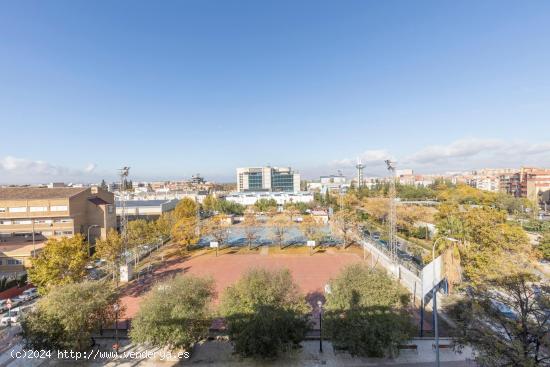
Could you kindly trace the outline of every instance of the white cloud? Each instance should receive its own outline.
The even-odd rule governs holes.
[[[534,143],[522,141],[509,141],[494,139],[466,139],[456,141],[446,146],[436,145],[427,147],[406,157],[403,162],[412,166],[419,166],[429,170],[464,169],[469,169],[487,167],[518,167],[524,165],[533,165],[546,166],[550,165],[550,142],[540,143]]]
[[[360,154],[354,159],[350,158],[346,158],[330,162],[330,166],[341,167],[348,167],[355,166],[359,160],[360,161],[367,166],[377,165],[387,159],[392,159],[391,154],[386,150],[378,149],[380,150],[367,150]]]
[[[488,167],[508,167],[512,168],[529,165],[546,167],[550,167],[550,142],[537,143],[522,141],[507,141],[500,139],[491,139],[470,138],[457,140],[445,145],[438,144],[427,146],[416,151],[396,158],[398,168],[412,168],[420,173],[441,172],[456,170],[467,170]],[[384,174],[384,160],[391,156],[386,148],[380,150],[368,151],[359,156],[372,167],[379,166],[372,173]],[[349,167],[354,165],[357,160],[347,159],[332,161],[329,166]]]
[[[0,159],[0,183],[40,183],[54,181],[64,181],[77,180],[81,181],[96,178],[92,176],[96,168],[96,164],[90,163],[83,169],[77,169],[56,165],[40,160],[34,160],[10,156],[6,156]]]
[[[96,168],[98,166],[94,163],[90,163],[84,168],[84,172],[89,173],[93,172]]]

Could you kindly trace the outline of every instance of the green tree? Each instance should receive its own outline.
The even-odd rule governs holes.
[[[99,187],[104,190],[106,191],[108,190],[108,186],[103,178],[102,180]]]
[[[350,245],[352,241],[355,236],[355,232],[358,228],[358,224],[357,217],[354,211],[345,209],[343,209],[335,213],[331,219],[331,223],[336,234],[340,236],[342,240],[342,248],[345,248]]]
[[[258,237],[259,228],[259,224],[254,213],[247,213],[244,218],[243,225],[244,236],[245,236],[249,249],[251,249],[254,242]]]
[[[290,348],[297,347],[304,338],[308,327],[307,315],[308,307],[296,284],[293,280],[288,270],[269,271],[262,269],[253,269],[244,274],[242,278],[224,292],[220,308],[228,323],[228,331],[231,340],[234,344],[236,352],[246,357],[274,358],[282,351]]]
[[[205,197],[202,203],[203,210],[206,212],[214,212],[218,210],[218,204],[219,200],[214,196],[210,194]]]
[[[476,351],[476,360],[479,366],[519,366],[526,367],[550,365],[550,303],[550,288],[547,283],[540,283],[540,279],[531,274],[522,273],[511,275],[507,275],[470,288],[463,299],[455,304],[450,312],[457,320],[456,338],[458,346],[471,345]]]
[[[319,241],[322,236],[321,227],[317,221],[310,215],[303,216],[303,220],[300,225],[301,230],[307,240]]]
[[[278,208],[277,207],[277,202],[273,199],[267,199],[263,198],[258,200],[257,200],[255,204],[254,205],[255,209],[259,212],[270,212],[270,210]]]
[[[129,247],[134,247],[142,245],[149,243],[153,240],[154,234],[154,230],[149,222],[143,219],[138,219],[136,220],[129,221],[126,230],[126,234]]]
[[[393,356],[398,353],[398,346],[410,338],[414,329],[409,316],[405,309],[409,302],[409,293],[396,282],[379,269],[371,268],[363,264],[355,264],[344,268],[338,277],[329,281],[330,292],[327,296],[325,317],[325,331],[332,341],[335,347],[346,350],[353,355],[376,357]]]
[[[226,215],[218,214],[208,219],[203,229],[203,234],[211,236],[214,240],[218,242],[218,246],[221,248],[228,241],[229,233],[228,225],[225,223]]]
[[[168,238],[171,234],[171,230],[174,224],[174,216],[172,212],[164,212],[154,223],[154,230],[156,237]]]
[[[183,218],[197,217],[198,210],[198,206],[196,202],[189,198],[184,198],[178,202],[174,211],[174,216],[176,221],[177,221]]]
[[[505,212],[485,206],[477,207],[463,207],[456,205],[447,205],[441,207],[437,216],[437,228],[440,235],[459,239],[461,244],[458,249],[465,277],[472,282],[482,282],[489,278],[502,276],[503,268],[509,273],[520,272],[532,258],[536,255],[524,231],[517,225],[507,222]],[[439,253],[445,249],[440,247]],[[445,242],[440,243],[443,247]]]
[[[133,320],[129,336],[134,344],[145,344],[156,347],[183,348],[187,348],[207,336],[208,330],[211,323],[211,317],[209,306],[215,293],[213,280],[186,275],[159,284],[147,293],[140,305],[140,310]]]
[[[30,282],[36,286],[41,294],[45,294],[54,286],[77,282],[83,280],[86,274],[86,265],[89,259],[87,249],[87,244],[79,233],[78,234],[73,237],[63,237],[59,239],[49,239],[46,243],[43,249],[36,258],[32,259],[32,266],[28,271]]]
[[[172,228],[171,234],[173,239],[178,245],[182,253],[186,251],[190,245],[197,243],[199,241],[200,237],[198,230],[198,221],[196,217],[183,217],[176,222]]]
[[[550,261],[550,231],[546,231],[543,235],[542,239],[540,241],[539,248],[538,248],[541,253],[542,258],[543,258],[548,261]]]
[[[68,284],[51,288],[49,293],[39,300],[35,309],[23,317],[22,324],[22,335],[28,347],[33,349],[64,350],[84,351],[91,347],[91,334],[100,330],[100,326],[114,321],[115,312],[114,307],[117,302],[117,296],[114,288],[111,283],[94,281],[85,281],[80,283]]]
[[[276,215],[269,221],[269,225],[271,229],[271,234],[274,240],[282,249],[284,241],[286,235],[290,229],[291,223],[285,216],[281,215]]]
[[[124,244],[121,237],[118,232],[114,229],[110,229],[107,234],[106,239],[98,239],[95,244],[96,250],[95,256],[97,258],[106,260],[111,268],[113,279],[114,281],[117,277],[118,271],[122,254],[124,252],[125,248]]]

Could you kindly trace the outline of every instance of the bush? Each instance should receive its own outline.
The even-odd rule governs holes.
[[[255,312],[248,314],[232,314],[227,317],[229,328],[228,330],[230,338],[234,343],[236,353],[246,357],[276,358],[280,351],[297,347],[304,338],[305,334],[308,329],[308,323],[303,314],[292,310],[266,305],[261,305],[256,308]]]
[[[355,264],[344,268],[337,278],[330,280],[329,284],[332,291],[327,295],[325,318],[326,326],[324,331],[328,337],[332,339],[334,346],[348,351],[353,355],[375,357],[394,356],[398,351],[398,345],[409,339],[414,329],[410,319],[404,309],[409,302],[409,293],[385,273],[377,269],[373,269],[363,264]]]
[[[288,270],[271,271],[263,270],[252,270],[247,273],[236,283],[228,288],[223,295],[221,307],[222,314],[226,317],[230,339],[234,343],[236,352],[245,357],[268,358],[275,358],[281,351],[297,347],[304,338],[308,327],[307,315],[308,307],[303,297],[299,292]]]
[[[117,302],[114,288],[108,283],[95,281],[87,282],[69,284],[55,287],[39,301],[35,310],[25,315],[22,320],[22,333],[28,348],[39,349],[57,350],[62,349],[78,351],[86,350],[90,346],[92,333],[98,331],[102,324],[114,321],[114,306]]]
[[[211,323],[211,319],[209,311],[209,305],[214,293],[214,280],[185,275],[178,277],[158,285],[147,294],[141,304],[139,312],[133,320],[130,332],[130,337],[133,343],[146,344],[156,347],[187,348],[207,335],[208,329]]]
[[[327,311],[324,316],[325,323],[324,333],[330,337],[335,348],[346,350],[352,355],[383,358],[388,355],[392,357],[399,353],[398,346],[410,339],[415,329],[408,314],[404,312],[397,312],[388,307],[380,306],[362,307],[344,311]]]

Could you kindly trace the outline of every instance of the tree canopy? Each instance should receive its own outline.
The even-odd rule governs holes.
[[[196,217],[198,212],[199,206],[195,201],[187,197],[180,200],[176,206],[174,210],[174,216],[176,221],[177,221],[183,218]]]
[[[532,274],[520,273],[490,280],[483,284],[468,288],[464,299],[454,304],[450,313],[457,319],[456,339],[459,346],[468,344],[474,347],[476,351],[476,360],[480,366],[522,366],[526,367],[535,366],[550,366],[550,304],[550,287]]]
[[[414,329],[409,316],[405,309],[409,302],[409,295],[407,291],[382,271],[361,263],[348,266],[334,279],[329,280],[330,290],[326,297],[325,330],[336,348],[346,350],[353,355],[376,357],[392,356],[398,353],[398,346],[410,338]]]
[[[32,259],[32,266],[28,271],[29,280],[35,285],[42,294],[47,293],[49,289],[55,286],[82,281],[86,274],[86,265],[89,259],[88,256],[87,245],[82,235],[77,234],[72,237],[64,237],[57,239],[52,238],[47,241],[44,247],[37,257]]]
[[[96,250],[95,257],[106,260],[111,268],[113,279],[117,279],[116,278],[118,271],[118,267],[120,262],[120,258],[125,249],[124,244],[121,237],[118,232],[114,229],[110,229],[107,233],[106,239],[98,239],[95,244]]]
[[[271,212],[269,211],[277,208],[277,202],[273,199],[267,199],[263,198],[258,200],[257,200],[254,206],[258,212]]]
[[[100,330],[100,326],[114,321],[115,317],[114,307],[117,303],[117,296],[113,284],[103,281],[85,281],[80,283],[66,284],[51,288],[50,292],[39,300],[35,309],[24,316],[21,324],[22,328],[22,335],[28,347],[33,349],[60,350],[71,350],[80,351],[88,349],[91,345],[91,334]]]
[[[504,268],[511,273],[521,271],[528,260],[536,255],[532,248],[524,231],[517,225],[507,222],[505,212],[485,206],[479,207],[466,207],[453,204],[441,205],[437,217],[437,227],[439,235],[455,238],[461,241],[459,250],[465,277],[469,280],[475,282],[480,282],[485,279],[501,275]]]
[[[230,338],[235,346],[235,351],[245,357],[274,358],[283,350],[296,347],[304,338],[308,327],[307,314],[308,308],[303,297],[300,293],[288,270],[269,271],[262,269],[253,269],[244,274],[242,278],[224,291],[220,308],[228,323],[228,330]]]
[[[211,323],[211,314],[209,306],[215,293],[213,279],[185,275],[156,285],[152,290],[148,292],[141,303],[139,312],[133,320],[129,336],[133,343],[157,347],[182,348],[187,348],[207,335],[208,329]]]

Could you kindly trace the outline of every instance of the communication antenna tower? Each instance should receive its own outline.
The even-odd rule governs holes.
[[[397,251],[396,228],[397,217],[396,210],[396,196],[395,175],[396,163],[389,160],[385,160],[387,168],[390,173],[389,201],[390,206],[389,219],[389,230],[388,243],[392,260],[396,261],[397,257]]]

